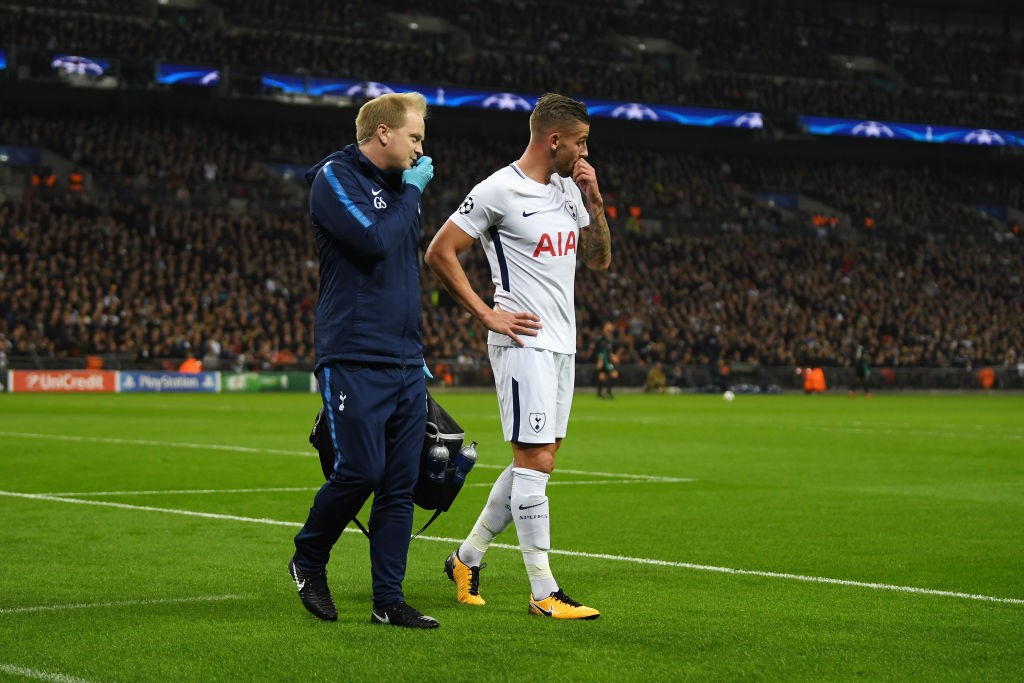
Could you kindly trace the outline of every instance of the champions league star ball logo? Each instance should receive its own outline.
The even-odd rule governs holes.
[[[964,141],[968,143],[980,145],[993,145],[1002,146],[1006,144],[1005,139],[1000,135],[992,130],[984,129],[978,129],[970,132],[964,137]]]
[[[503,110],[521,110],[528,111],[532,110],[532,106],[527,100],[520,96],[513,93],[499,93],[490,96],[482,101],[482,107]]]
[[[748,112],[736,118],[732,124],[736,127],[744,127],[753,129],[755,128],[760,129],[764,127],[762,114],[758,112]]]
[[[459,207],[458,212],[463,215],[466,215],[470,213],[474,207],[474,201],[472,196],[467,196],[463,203]]]
[[[369,99],[373,99],[384,94],[394,93],[393,89],[386,85],[378,82],[367,82],[354,85],[345,91],[346,95],[351,97],[364,96]]]
[[[639,103],[628,103],[617,107],[611,111],[611,117],[632,120],[659,120],[658,114],[654,110],[647,106]]]
[[[893,138],[895,133],[887,126],[881,123],[874,121],[865,121],[858,124],[851,129],[851,133],[856,136],[862,136],[872,138],[879,138],[883,137]]]
[[[105,72],[104,66],[100,63],[90,58],[86,57],[67,55],[57,55],[53,60],[51,65],[53,69],[61,71],[68,74],[75,75],[97,77],[103,76]]]

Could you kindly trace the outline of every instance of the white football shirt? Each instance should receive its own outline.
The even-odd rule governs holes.
[[[470,236],[481,241],[488,259],[495,288],[494,301],[504,311],[537,313],[543,326],[536,336],[519,335],[526,346],[570,354],[576,352],[576,330],[574,300],[574,282],[580,231],[591,222],[581,192],[572,179],[553,174],[547,184],[540,184],[528,177],[513,163],[497,171],[474,187],[457,211],[452,214],[451,220]],[[513,346],[512,338],[492,331],[487,338],[490,345]]]

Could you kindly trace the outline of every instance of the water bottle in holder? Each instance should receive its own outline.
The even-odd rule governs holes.
[[[470,445],[461,448],[454,458],[455,471],[454,474],[454,481],[459,485],[463,484],[468,473],[474,466],[478,458],[478,454],[476,448],[477,442],[473,441]]]
[[[434,483],[440,485],[444,483],[446,470],[449,458],[449,452],[447,447],[441,443],[437,443],[428,450],[427,467],[429,474],[429,479]]]

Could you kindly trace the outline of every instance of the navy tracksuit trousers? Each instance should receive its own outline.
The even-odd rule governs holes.
[[[335,456],[333,473],[317,493],[305,525],[295,537],[295,565],[304,571],[321,571],[326,567],[332,547],[372,493],[374,498],[368,524],[373,595],[374,604],[385,605],[404,599],[402,588],[412,527],[414,506],[412,495],[418,476],[426,423],[426,389],[421,367],[383,367],[330,363],[316,371]]]

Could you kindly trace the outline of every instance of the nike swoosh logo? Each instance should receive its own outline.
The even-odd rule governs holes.
[[[294,581],[300,593],[306,584],[306,580],[304,578],[301,582],[298,577],[297,571],[292,571],[291,573]]]
[[[539,503],[528,506],[524,506],[520,503],[519,508],[521,510],[525,510],[536,507],[542,505],[546,502],[546,500]]]
[[[372,194],[375,196],[379,195],[383,190],[384,189],[379,189],[377,190],[372,190]]]
[[[380,616],[373,610],[373,614],[380,624],[390,624],[389,616],[385,612],[384,616]]]
[[[546,616],[551,617],[553,610],[546,610],[539,605],[538,603],[531,601],[531,605],[537,609],[540,612]]]
[[[540,212],[540,210],[532,211],[533,212],[528,212],[524,210],[522,213],[523,218],[524,217],[528,217]]]

